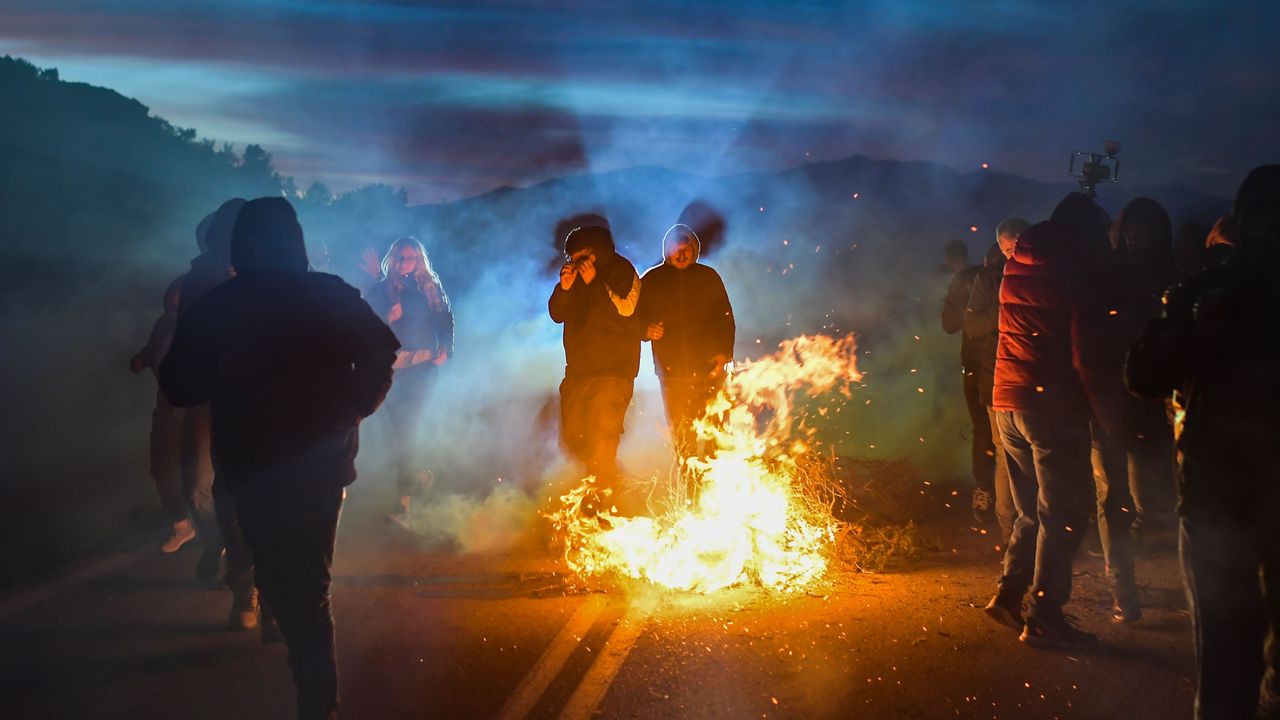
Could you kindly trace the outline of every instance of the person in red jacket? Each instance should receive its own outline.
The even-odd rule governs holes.
[[[1116,434],[1121,416],[1116,408],[1125,397],[1107,328],[1107,310],[1086,283],[1100,271],[1107,248],[1108,215],[1087,196],[1072,192],[1059,204],[1050,220],[1030,227],[1020,237],[1006,265],[1000,292],[999,330],[992,405],[1008,460],[1016,517],[997,591],[985,610],[996,622],[1021,629],[1021,642],[1038,647],[1071,647],[1096,643],[1096,636],[1076,628],[1062,612],[1071,592],[1073,559],[1087,530],[1095,500],[1091,464],[1091,421],[1099,422],[1100,432]],[[1022,598],[1031,590],[1027,618],[1022,618]]]
[[[1012,253],[1018,238],[1030,223],[1019,217],[1009,217],[997,226],[995,244],[989,249],[980,272],[975,278],[964,310],[963,329],[965,336],[977,347],[977,396],[987,423],[994,457],[992,481],[995,500],[995,517],[1001,533],[1001,545],[1008,544],[1016,514],[1012,500],[1006,455],[996,428],[995,414],[991,407],[999,328],[999,292],[1007,259]]]

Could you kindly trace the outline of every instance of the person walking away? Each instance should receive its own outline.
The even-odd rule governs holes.
[[[568,454],[584,466],[586,474],[596,477],[596,491],[582,506],[591,514],[610,509],[620,490],[616,455],[639,366],[641,334],[634,319],[641,292],[641,282],[632,264],[616,252],[611,232],[603,226],[586,226],[570,230],[563,246],[567,260],[560,269],[559,278],[547,303],[552,321],[564,325],[563,340],[566,360],[565,375],[560,387],[561,411],[561,439]]]
[[[399,344],[394,335],[360,297],[359,292],[335,276],[309,271],[302,231],[292,207],[284,198],[262,198],[246,203],[236,221],[230,256],[237,276],[208,292],[179,322],[170,353],[159,368],[164,393],[179,407],[209,404],[214,462],[233,502],[256,568],[256,582],[284,637],[296,688],[299,718],[336,718],[338,687],[333,620],[330,608],[331,566],[338,520],[347,485],[354,481],[359,423],[377,409],[388,391]]]
[[[971,459],[971,471],[975,485],[971,500],[971,507],[976,521],[984,525],[992,520],[995,492],[996,459],[990,423],[980,398],[979,375],[981,361],[979,344],[967,334],[962,333],[966,309],[975,280],[982,270],[982,266],[967,265],[967,248],[964,254],[948,253],[948,260],[954,257],[963,257],[966,264],[952,275],[941,309],[941,322],[943,330],[949,334],[961,333],[960,355],[964,397],[972,428],[970,447]]]
[[[394,332],[401,345],[395,364],[396,380],[387,398],[385,412],[390,422],[390,435],[397,468],[397,500],[388,519],[399,524],[407,524],[414,498],[422,498],[430,489],[433,477],[426,465],[421,437],[424,415],[438,379],[439,370],[454,354],[454,319],[448,298],[421,242],[411,237],[401,237],[394,241],[381,261],[381,279],[366,295],[369,304]]]
[[[190,517],[190,508],[183,486],[181,448],[183,412],[169,403],[157,385],[155,406],[153,410],[150,434],[150,470],[161,504],[162,514],[170,526],[170,534],[160,546],[161,553],[172,554],[196,537],[196,528]],[[166,288],[163,298],[162,313],[154,323],[146,344],[130,359],[130,370],[136,374],[147,368],[155,373],[169,348],[177,321],[185,273],[175,278]],[[196,227],[196,241],[200,253],[205,252],[205,236],[214,215],[209,214]]]
[[[1123,388],[1107,353],[1114,344],[1106,336],[1104,308],[1097,307],[1084,281],[1096,273],[1107,251],[1108,216],[1088,196],[1072,192],[1058,205],[1049,221],[1030,226],[1019,238],[1006,266],[1000,292],[999,332],[992,404],[1008,459],[1011,485],[1017,514],[997,590],[985,611],[998,622],[1021,630],[1020,641],[1036,647],[1067,648],[1096,643],[1096,636],[1076,628],[1063,610],[1071,594],[1073,560],[1086,531],[1093,500],[1090,460],[1091,420],[1100,423],[1106,433],[1119,433]],[[1024,620],[1021,612],[1022,598],[1030,591],[1029,611]]]
[[[1173,251],[1172,224],[1165,209],[1152,198],[1139,197],[1125,205],[1112,228],[1111,237],[1121,278],[1117,287],[1128,296],[1125,309],[1117,308],[1122,337],[1121,353],[1127,351],[1151,320],[1159,314],[1164,293],[1179,278]],[[1171,430],[1164,401],[1134,400],[1131,407],[1132,431],[1126,442],[1127,483],[1132,499],[1130,518],[1135,541],[1140,542],[1146,525],[1152,517],[1172,517],[1174,489]]]
[[[704,415],[707,404],[723,384],[725,367],[732,357],[736,329],[732,308],[722,279],[714,269],[700,262],[700,239],[688,225],[676,224],[665,233],[662,242],[664,261],[646,272],[641,279],[642,293],[637,312],[647,340],[652,342],[654,368],[660,383],[674,449],[678,459],[697,454],[693,422]]]
[[[1234,200],[1235,250],[1230,257],[1168,291],[1161,314],[1150,323],[1129,354],[1124,376],[1130,390],[1142,398],[1179,396],[1186,411],[1176,440],[1180,459],[1178,476],[1181,556],[1195,642],[1197,687],[1194,715],[1196,719],[1280,718],[1280,525],[1280,371],[1280,233],[1280,165],[1266,165],[1249,172]]]
[[[1020,217],[1009,217],[997,226],[996,241],[985,256],[983,266],[974,279],[963,317],[963,331],[967,339],[976,346],[977,368],[977,394],[991,430],[991,443],[994,454],[994,468],[993,485],[995,518],[999,527],[1002,548],[1008,543],[1016,516],[1009,479],[1008,460],[996,427],[995,414],[991,407],[999,329],[999,292],[1007,259],[1012,253],[1018,237],[1030,224]],[[974,511],[981,512],[984,504],[989,507],[991,501],[981,502],[975,489]]]

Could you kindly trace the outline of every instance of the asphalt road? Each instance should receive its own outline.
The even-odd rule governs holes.
[[[612,588],[605,592],[568,588],[555,557],[534,547],[501,553],[459,554],[432,548],[368,513],[345,517],[335,563],[335,600],[344,718],[377,718],[1188,718],[1193,691],[1190,625],[1170,544],[1156,540],[1139,567],[1147,616],[1132,627],[1111,626],[1101,560],[1082,553],[1071,611],[1103,639],[1099,649],[1070,653],[1033,650],[981,614],[996,575],[999,554],[956,513],[921,533],[936,549],[912,564],[881,574],[836,573],[813,593],[783,598],[744,588],[705,597]],[[256,633],[226,631],[227,592],[196,583],[192,574],[198,548],[163,557],[148,546],[95,561],[62,578],[0,600],[0,718],[286,718],[292,715],[292,689],[282,644],[262,644]]]

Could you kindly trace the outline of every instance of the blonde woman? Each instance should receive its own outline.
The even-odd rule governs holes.
[[[386,413],[392,425],[390,436],[396,458],[398,497],[391,519],[398,522],[406,522],[413,498],[425,494],[431,483],[431,474],[425,465],[419,435],[421,421],[435,384],[439,368],[453,355],[454,321],[449,302],[439,278],[432,268],[424,246],[414,237],[401,237],[393,242],[381,263],[381,279],[368,293],[367,301],[377,314],[388,324],[402,345],[396,359],[393,385],[385,403]]]

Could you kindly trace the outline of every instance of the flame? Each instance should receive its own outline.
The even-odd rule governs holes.
[[[609,511],[592,518],[581,510],[596,489],[591,476],[561,498],[561,508],[548,515],[565,545],[565,558],[571,569],[583,576],[615,575],[647,581],[666,588],[707,593],[746,582],[785,592],[800,590],[822,576],[841,524],[831,515],[836,489],[808,471],[815,454],[814,434],[792,404],[802,392],[811,398],[838,389],[848,398],[848,384],[862,379],[856,368],[856,343],[853,334],[840,339],[823,336],[803,336],[784,341],[773,355],[739,365],[694,425],[695,433],[710,449],[703,457],[688,457],[682,463],[684,481],[672,488],[667,510],[654,517],[618,517]]]

